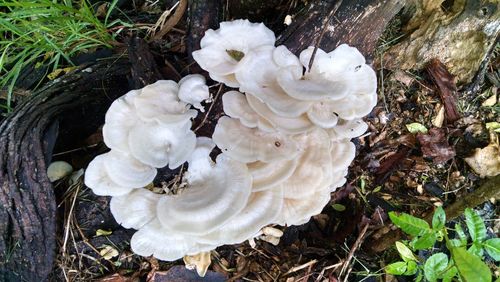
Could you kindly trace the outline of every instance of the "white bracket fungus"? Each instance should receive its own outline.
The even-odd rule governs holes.
[[[131,240],[131,248],[137,254],[170,261],[184,257],[187,264],[195,265],[200,275],[205,273],[209,263],[209,251],[221,245],[239,243],[257,238],[278,244],[282,231],[267,226],[275,224],[286,225],[302,224],[321,211],[330,200],[330,193],[345,183],[348,168],[355,156],[355,145],[349,140],[358,137],[366,131],[368,126],[361,118],[371,112],[377,101],[375,73],[357,49],[344,44],[329,53],[318,49],[310,67],[313,48],[305,49],[298,58],[284,46],[275,47],[275,34],[262,24],[251,23],[247,19],[221,23],[219,30],[207,30],[201,41],[201,48],[192,54],[197,63],[208,72],[211,78],[239,90],[226,92],[222,98],[224,112],[228,115],[219,119],[211,139],[204,137],[197,138],[191,129],[191,119],[198,115],[196,109],[203,111],[201,103],[209,98],[208,88],[203,77],[197,74],[185,76],[178,84],[172,81],[159,81],[142,89],[131,91],[113,103],[107,113],[103,130],[104,141],[112,151],[99,156],[90,163],[85,176],[85,182],[97,195],[112,195],[111,210],[117,222],[125,227],[137,229]],[[156,168],[167,166],[175,168],[188,161],[188,168],[183,177],[183,187],[175,194],[158,194],[142,188],[152,181],[156,174]],[[216,144],[223,151],[213,162],[209,155]]]

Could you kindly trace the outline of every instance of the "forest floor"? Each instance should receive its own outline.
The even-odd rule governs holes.
[[[223,246],[212,252],[212,263],[206,281],[223,281],[227,279],[247,281],[363,281],[405,281],[386,274],[382,268],[399,258],[394,246],[395,237],[403,240],[404,236],[389,229],[388,211],[402,211],[423,218],[432,213],[435,207],[448,205],[478,188],[483,181],[464,161],[477,148],[483,148],[494,141],[486,127],[498,126],[500,109],[499,104],[491,101],[500,86],[498,67],[500,63],[499,49],[494,51],[486,69],[486,78],[479,91],[471,94],[465,85],[460,85],[454,93],[459,116],[457,122],[447,123],[441,92],[431,74],[433,66],[423,70],[384,69],[383,52],[403,39],[400,20],[394,19],[381,39],[372,63],[377,73],[379,102],[371,114],[365,119],[369,125],[369,132],[356,140],[357,156],[349,171],[347,184],[332,194],[332,200],[322,213],[312,218],[306,225],[283,228],[284,234],[277,246],[258,240],[253,248],[247,242],[239,245]],[[125,229],[114,221],[109,210],[109,198],[96,196],[79,181],[70,186],[66,180],[56,184],[60,216],[58,261],[52,278],[76,281],[142,281],[147,278],[151,281],[185,281],[195,274],[184,269],[182,261],[169,263],[135,255],[130,251],[129,240],[134,231]],[[182,20],[165,38],[164,44],[150,46],[158,61],[165,63],[162,71],[168,76],[177,78],[186,74],[188,54],[184,45],[186,24]],[[84,168],[91,158],[105,150],[100,131],[85,140],[86,146],[68,152],[56,152],[53,159],[67,161],[77,168]],[[499,234],[498,206],[493,199],[475,208],[486,223],[488,233]],[[125,19],[150,24],[163,12],[161,7],[150,6]],[[213,82],[214,107],[210,114],[216,117],[220,115],[220,88]],[[270,24],[283,30],[284,24],[275,22]]]

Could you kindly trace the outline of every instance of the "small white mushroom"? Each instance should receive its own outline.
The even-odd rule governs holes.
[[[189,255],[212,250],[217,246],[212,246],[196,243],[194,238],[192,236],[188,236],[169,230],[162,226],[158,219],[154,219],[145,225],[132,236],[130,243],[132,251],[137,254],[143,256],[153,256],[158,259],[168,261],[174,261],[188,255]]]
[[[206,142],[207,138],[200,138],[201,146],[196,148],[189,162],[187,186],[179,195],[168,195],[161,198],[158,203],[157,208],[158,217],[162,225],[169,229],[183,234],[196,235],[201,235],[209,233],[215,230],[239,213],[247,204],[251,191],[251,177],[245,164],[230,159],[224,155],[218,155],[215,165],[210,159]]]
[[[281,186],[276,187],[265,191],[252,193],[245,208],[230,220],[215,231],[204,235],[200,237],[199,241],[203,243],[219,245],[240,243],[256,236],[259,231],[265,226],[273,222],[281,211],[283,202],[283,190]]]
[[[252,191],[260,191],[269,189],[281,184],[289,178],[293,173],[299,162],[299,158],[295,158],[291,160],[285,160],[272,162],[268,163],[259,161],[247,164],[250,173],[252,177]]]
[[[195,60],[204,70],[208,71],[211,78],[217,81],[222,82],[231,87],[238,87],[239,85],[234,76],[235,72],[244,67],[248,60],[248,53],[252,50],[260,46],[265,45],[273,46],[275,41],[275,34],[263,24],[252,23],[247,20],[235,20],[233,21],[220,23],[220,28],[216,30],[207,30],[200,43],[201,49],[193,52],[192,55]]]
[[[285,199],[283,204],[283,208],[281,212],[280,217],[276,222],[277,224],[284,225],[300,225],[308,222],[311,216],[319,214],[322,210],[328,203],[330,200],[330,192],[321,191],[317,191],[316,193],[309,196],[305,198],[299,199]]]
[[[233,118],[239,119],[242,124],[247,127],[254,128],[258,126],[259,122],[259,116],[249,105],[246,99],[245,95],[237,91],[229,91],[224,93],[222,97],[223,105],[223,109],[225,114]]]
[[[325,102],[321,101],[312,104],[312,105],[307,112],[307,116],[311,121],[313,123],[317,126],[324,128],[332,128],[337,125],[338,120],[338,116],[335,109],[332,105],[337,102]]]
[[[193,131],[190,131],[191,123],[185,123],[181,126],[176,126],[154,122],[140,122],[136,127],[131,130],[128,138],[130,151],[131,155],[138,160],[145,164],[158,168],[164,167],[168,164],[171,169],[175,169],[187,160],[195,148],[196,142],[196,137]]]
[[[134,103],[134,99],[140,94],[140,90],[133,90],[128,92],[128,93],[117,99],[112,103],[105,116],[105,123],[102,130],[103,138],[106,145],[110,148],[127,154],[130,150],[128,144],[128,135],[131,129],[134,128],[139,118],[136,113]]]
[[[276,48],[272,46],[262,46],[252,51],[250,60],[246,63],[245,67],[236,72],[236,78],[240,84],[240,91],[253,95],[269,106],[270,109],[277,114],[284,117],[298,117],[307,111],[311,103],[307,101],[302,101],[288,96],[277,82],[276,78],[278,74],[279,69],[285,67],[299,76],[302,74],[302,67],[297,59],[285,46],[280,46]]]
[[[290,137],[284,134],[277,132],[273,133],[265,132],[261,130],[248,128],[242,125],[238,120],[227,117],[221,117],[218,121],[213,134],[213,139],[217,146],[227,155],[236,160],[243,162],[253,162],[258,161],[271,162],[281,160],[289,160],[295,158],[299,152],[297,143]]]
[[[183,77],[179,82],[179,92],[178,96],[180,100],[191,105],[202,112],[204,112],[204,109],[201,103],[209,98],[210,93],[204,77],[199,74],[193,74]]]
[[[326,153],[330,151],[330,141],[326,132],[319,128],[316,129],[307,134],[300,135],[297,139],[300,139],[300,143],[303,147],[303,152],[299,158],[297,167],[291,176],[283,183],[284,189],[284,198],[297,199],[307,198],[319,191],[329,191],[332,161],[330,154]]]
[[[191,118],[197,117],[197,110],[190,110],[188,104],[179,100],[178,94],[179,88],[178,84],[170,80],[160,80],[152,84],[145,86],[141,91],[140,95],[137,95],[134,99],[135,110],[140,118],[145,121],[156,121],[165,124],[173,124],[177,123],[182,124],[189,122]]]
[[[134,189],[133,191],[125,195],[112,197],[110,203],[110,210],[116,221],[125,228],[130,228],[139,229],[151,221],[156,218],[156,205],[161,196],[146,189]]]
[[[314,124],[309,120],[305,114],[300,116],[291,118],[285,117],[280,116],[270,110],[270,108],[264,103],[258,100],[257,98],[250,94],[247,94],[246,96],[248,103],[253,110],[258,113],[261,118],[267,121],[278,131],[283,132],[289,134],[296,134],[306,132],[314,128]]]
[[[56,161],[51,163],[47,169],[47,175],[50,181],[50,182],[54,182],[65,177],[69,175],[73,172],[73,168],[69,163],[62,161]]]
[[[333,141],[338,140],[355,138],[361,136],[368,128],[368,124],[361,119],[347,120],[339,119],[339,120],[336,126],[328,130],[327,131]]]
[[[157,173],[156,169],[140,162],[129,155],[112,150],[112,151],[99,156],[103,161],[105,170],[109,178],[115,183],[121,186],[125,187],[140,188],[145,186],[152,182]]]
[[[323,104],[322,107],[327,107],[329,111],[334,112],[341,118],[350,120],[362,117],[368,114],[376,104],[377,100],[376,90],[377,84],[375,72],[366,64],[363,56],[357,49],[344,44],[342,44],[329,54],[318,48],[311,67],[309,70],[309,64],[315,47],[310,47],[300,53],[300,61],[307,71],[302,75],[298,75],[293,69],[287,68],[280,70],[277,80],[281,87],[285,90],[287,94],[299,100],[329,103],[328,105]]]
[[[105,163],[106,155],[99,155],[92,160],[89,164],[85,172],[84,182],[87,187],[91,188],[94,194],[102,196],[118,196],[123,195],[128,193],[134,189],[134,187],[127,186],[123,186],[116,183],[110,178],[104,164]]]

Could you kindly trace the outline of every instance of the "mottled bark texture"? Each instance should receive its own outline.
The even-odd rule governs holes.
[[[391,68],[409,69],[424,68],[427,63],[436,58],[443,62],[450,73],[456,77],[458,84],[465,84],[471,82],[482,65],[488,58],[498,41],[500,30],[500,17],[499,0],[422,0],[416,1],[415,14],[403,30],[407,35],[404,40],[391,48],[384,56],[384,66]]]
[[[115,58],[88,65],[71,74],[50,83],[16,108],[14,112],[0,124],[0,281],[44,281],[52,268],[56,252],[56,206],[53,188],[46,174],[46,169],[51,160],[52,149],[57,137],[58,128],[66,134],[60,137],[74,140],[89,134],[103,122],[103,114],[114,98],[128,90],[127,76],[129,72],[128,60]]]
[[[368,0],[350,1],[344,0],[333,15],[325,23],[324,19],[328,17],[332,9],[336,6],[337,0],[325,0],[323,1],[313,1],[301,15],[295,19],[286,31],[279,38],[278,43],[285,45],[296,54],[309,46],[315,46],[316,41],[324,29],[324,34],[322,39],[318,46],[325,50],[332,50],[340,44],[345,43],[356,47],[366,56],[371,57],[375,49],[378,40],[388,23],[400,10],[406,2],[405,0]]]

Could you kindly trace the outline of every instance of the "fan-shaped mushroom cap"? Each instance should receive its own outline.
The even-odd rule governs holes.
[[[334,142],[332,142],[331,147],[330,153],[334,166],[334,171],[343,170],[349,166],[355,157],[356,148],[354,144],[348,139],[345,139]]]
[[[258,161],[247,164],[250,173],[252,177],[252,191],[260,191],[267,190],[281,184],[291,176],[295,170],[298,164],[299,158],[293,158],[295,159],[277,161],[269,163]]]
[[[196,108],[203,112],[204,112],[204,108],[201,104],[201,102],[209,98],[209,90],[205,79],[202,75],[198,74],[193,74],[183,77],[179,82],[179,92],[178,96],[180,100],[184,102],[192,105]]]
[[[101,155],[94,158],[89,164],[85,172],[84,182],[87,187],[91,188],[94,194],[102,196],[118,196],[126,194],[135,188],[128,186],[122,186],[114,182],[109,176],[104,164],[107,157],[105,155]]]
[[[169,124],[178,123],[182,124],[190,121],[190,119],[196,117],[198,111],[189,109],[189,105],[179,100],[178,94],[179,88],[178,84],[170,80],[160,80],[152,84],[146,86],[142,89],[140,94],[134,98],[134,103],[137,114],[143,121],[156,121],[162,123]]]
[[[108,153],[102,154],[104,162],[104,166],[108,175],[111,180],[119,185],[126,187],[140,188],[145,186],[152,182],[157,173],[156,169],[140,162],[129,155],[112,150]]]
[[[177,195],[165,196],[161,198],[158,204],[157,209],[159,219],[162,225],[171,230],[185,234],[196,235],[202,235],[213,231],[222,225],[240,212],[246,205],[251,192],[251,178],[245,164],[231,159],[222,154],[217,157],[217,161],[215,165],[206,165],[210,161],[208,153],[202,157],[207,161],[197,161],[191,160],[189,170],[188,187]],[[194,172],[200,173],[202,177],[195,177]],[[207,152],[206,148],[203,148],[204,152]],[[193,156],[196,156],[196,149]]]
[[[312,105],[307,112],[307,116],[311,122],[318,126],[322,128],[331,128],[337,125],[338,120],[338,116],[336,113],[335,107],[331,105],[337,102],[326,102],[320,101],[312,104]]]
[[[266,45],[274,45],[275,39],[274,33],[263,24],[252,23],[247,20],[237,20],[233,21],[220,23],[220,28],[217,30],[207,30],[200,43],[201,49],[193,52],[192,55],[195,60],[204,70],[208,71],[211,78],[220,82],[222,82],[231,87],[239,87],[238,83],[234,78],[234,73],[243,67],[248,60],[247,56],[249,52],[259,46]]]
[[[117,222],[125,228],[129,228],[140,229],[156,217],[156,205],[161,196],[146,189],[135,189],[129,193],[122,196],[116,196],[111,198],[110,207],[111,212]]]
[[[271,111],[269,107],[264,103],[260,101],[251,94],[247,94],[246,96],[248,103],[253,110],[261,117],[270,123],[277,130],[289,134],[296,134],[305,132],[310,130],[314,128],[314,124],[308,119],[306,115],[302,115],[298,117],[292,118],[283,117],[278,115]]]
[[[140,90],[133,90],[115,100],[111,105],[105,115],[105,123],[102,130],[103,138],[106,145],[110,148],[125,153],[130,151],[128,144],[128,135],[130,131],[135,125],[139,118],[136,113],[134,103],[134,98],[140,94]]]
[[[216,126],[212,137],[214,142],[224,153],[234,159],[245,163],[258,161],[271,162],[281,160],[289,160],[295,158],[299,152],[297,142],[293,140],[287,135],[277,132],[271,133],[256,129],[248,128],[242,125],[238,120],[227,117],[221,117]]]
[[[343,119],[353,119],[362,117],[369,113],[375,105],[377,100],[376,91],[377,82],[375,73],[365,62],[364,58],[356,48],[344,44],[327,54],[319,48],[314,57],[311,69],[308,69],[311,58],[315,47],[311,47],[301,52],[300,57],[301,64],[307,69],[303,76],[292,69],[287,68],[281,69],[277,79],[279,84],[285,91],[290,96],[300,100],[329,102],[329,104],[320,106],[326,107]],[[324,127],[320,124],[317,125]]]
[[[327,130],[328,133],[333,141],[344,139],[349,139],[358,137],[362,135],[368,128],[368,126],[362,119],[348,120],[339,119],[337,125],[333,128]]]
[[[330,184],[332,162],[331,155],[325,152],[330,152],[330,140],[328,134],[319,127],[307,134],[298,135],[303,152],[299,158],[297,167],[291,176],[283,183],[284,189],[284,194],[285,198],[298,199],[306,198],[318,191],[327,190]]]
[[[277,82],[276,78],[278,71],[281,67],[286,67],[299,76],[302,74],[302,67],[296,57],[283,46],[275,48],[272,46],[262,46],[250,52],[251,57],[245,65],[245,67],[236,72],[236,78],[240,84],[240,91],[253,95],[269,106],[272,111],[284,117],[298,117],[307,111],[310,105],[309,102],[295,99],[287,95]],[[284,65],[277,65],[279,63]]]
[[[199,240],[200,242],[213,245],[232,244],[240,243],[244,241],[252,238],[265,226],[272,223],[281,211],[283,202],[283,190],[281,186],[277,186],[271,189],[264,191],[252,193],[245,208],[235,216],[215,231],[204,235]]]
[[[276,220],[276,223],[282,225],[300,225],[305,223],[309,221],[310,217],[319,214],[322,210],[329,202],[331,197],[329,192],[321,191],[317,191],[317,192],[305,198],[299,199],[291,199],[285,198],[282,210],[278,220]]]
[[[194,150],[196,143],[196,137],[193,131],[190,130],[191,124],[186,122],[181,126],[174,126],[153,121],[154,122],[142,122],[137,124],[130,132],[128,138],[130,151],[133,157],[144,163],[157,168],[165,167],[167,164],[172,169],[176,168],[186,161]]]
[[[143,256],[149,256],[153,255],[156,258],[161,260],[172,261],[179,259],[186,255],[200,253],[198,252],[214,250],[216,246],[212,246],[196,243],[194,237],[183,235],[177,232],[173,232],[163,227],[158,219],[154,219],[137,231],[132,237],[130,243],[132,251],[137,254]]]
[[[222,97],[224,113],[233,118],[239,119],[239,120],[244,126],[252,128],[257,127],[259,122],[259,116],[249,105],[246,99],[245,95],[237,91],[229,91],[224,93]]]

